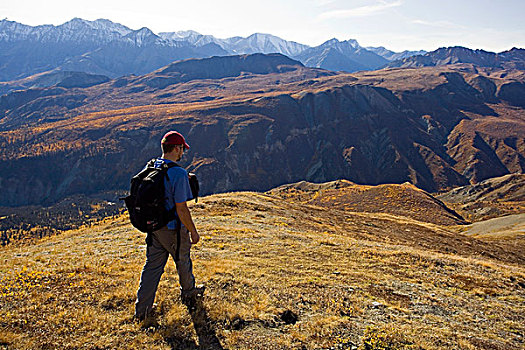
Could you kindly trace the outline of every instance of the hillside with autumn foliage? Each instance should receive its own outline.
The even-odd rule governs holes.
[[[73,195],[93,195],[127,188],[130,177],[150,158],[159,154],[159,139],[166,130],[177,129],[186,136],[191,146],[182,165],[201,176],[203,194],[236,190],[267,190],[282,184],[304,180],[318,182],[346,179],[359,184],[409,183],[431,192],[478,182],[491,177],[524,172],[525,132],[523,98],[525,77],[522,71],[479,67],[463,64],[415,69],[393,69],[347,74],[306,67],[284,56],[255,54],[183,61],[174,63],[144,76],[127,76],[86,87],[57,86],[16,91],[0,97],[0,206],[49,205]]]

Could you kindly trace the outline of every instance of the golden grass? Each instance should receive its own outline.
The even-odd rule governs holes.
[[[388,215],[405,216],[407,220],[442,225],[456,225],[466,222],[458,215],[452,214],[449,209],[426,192],[410,184],[386,184],[374,186],[356,184],[342,180],[321,184],[317,184],[305,182],[281,186],[267,193],[286,199],[307,204],[312,204],[324,207],[340,209],[349,212],[380,213]]]
[[[525,310],[525,271],[520,256],[508,257],[496,249],[491,255],[484,254],[472,246],[488,247],[475,239],[459,235],[444,228],[438,233],[433,228],[406,222],[405,218],[377,218],[295,203],[264,194],[243,192],[210,196],[202,199],[192,209],[203,240],[192,250],[196,279],[208,285],[202,308],[190,314],[178,301],[178,282],[174,264],[168,264],[157,293],[158,315],[152,326],[132,321],[134,298],[145,254],[142,234],[132,228],[124,216],[94,227],[69,232],[59,236],[44,239],[33,245],[1,249],[0,342],[10,349],[193,349],[316,349],[328,348],[350,349],[354,346],[363,349],[517,349],[523,346]],[[285,312],[297,315],[297,322],[285,322]]]

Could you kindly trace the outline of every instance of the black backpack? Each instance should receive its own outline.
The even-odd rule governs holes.
[[[165,203],[166,199],[165,194],[164,180],[167,175],[168,168],[180,165],[173,163],[163,163],[160,168],[155,168],[155,163],[156,159],[152,159],[147,164],[145,168],[131,179],[131,184],[130,193],[127,197],[123,198],[127,207],[132,225],[140,231],[148,233],[158,230],[166,225],[171,221],[177,218],[175,214],[176,208],[168,211],[165,207]],[[193,198],[197,201],[199,189],[199,185],[198,180],[195,174],[189,173],[189,180]],[[180,222],[177,222],[177,228],[180,228]]]

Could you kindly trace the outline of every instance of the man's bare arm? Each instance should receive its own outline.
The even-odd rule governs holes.
[[[182,223],[187,228],[190,233],[191,240],[192,244],[196,244],[199,241],[200,237],[194,224],[192,219],[191,214],[186,202],[176,203],[176,210],[179,217]]]

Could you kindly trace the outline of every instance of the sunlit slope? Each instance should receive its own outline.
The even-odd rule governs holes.
[[[157,325],[147,328],[131,320],[135,292],[144,258],[144,237],[130,226],[125,217],[109,220],[97,226],[42,240],[35,245],[3,248],[0,252],[2,278],[0,290],[0,343],[14,349],[65,348],[191,349],[198,345],[207,349],[242,349],[347,348],[382,341],[396,348],[450,349],[518,349],[522,344],[525,292],[524,249],[510,251],[499,247],[497,240],[489,243],[452,231],[454,226],[441,226],[390,214],[352,212],[254,192],[238,192],[205,197],[191,207],[203,240],[192,250],[197,281],[208,285],[202,308],[191,314],[178,302],[178,284],[173,262],[169,263],[159,288]]]
[[[516,237],[522,241],[525,236],[525,214],[515,214],[513,215],[509,215],[477,222],[469,226],[465,234],[476,237],[495,240],[507,238],[514,238]]]
[[[356,184],[343,180],[320,184],[309,183],[305,181],[293,184],[285,185],[269,191],[269,193],[285,198],[308,204],[312,204],[328,208],[343,210],[349,212],[383,213],[401,216],[423,222],[444,225],[452,225],[465,224],[466,222],[460,215],[448,208],[445,204],[428,193],[408,183],[402,184],[387,184],[375,186],[369,186]]]
[[[525,174],[510,174],[505,176],[488,179],[473,185],[459,187],[438,195],[436,197],[445,202],[466,217],[473,221],[479,221],[485,219],[494,218],[505,215],[525,213]]]

